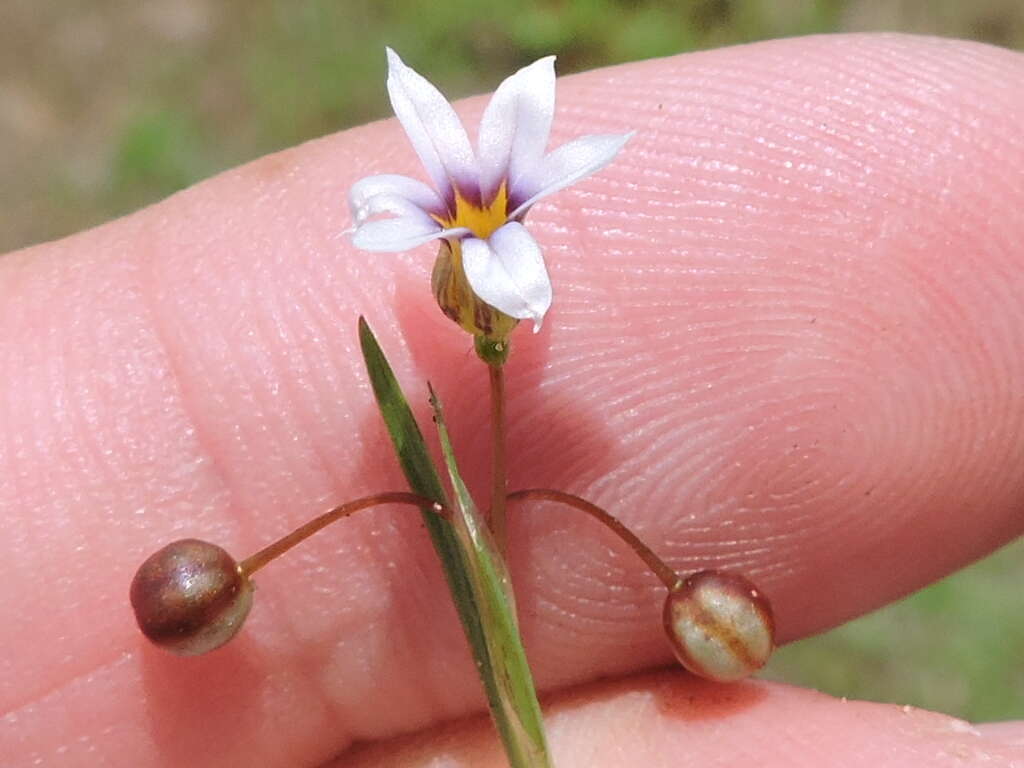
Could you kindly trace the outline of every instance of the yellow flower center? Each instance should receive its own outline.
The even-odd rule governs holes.
[[[435,217],[441,225],[447,228],[462,227],[468,228],[476,238],[485,239],[507,222],[507,214],[508,196],[504,181],[494,198],[490,203],[483,207],[476,206],[468,201],[456,190],[456,208],[455,215],[449,219]]]

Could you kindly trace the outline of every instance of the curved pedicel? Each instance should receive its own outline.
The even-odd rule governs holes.
[[[252,574],[331,523],[364,509],[383,504],[405,504],[447,515],[445,508],[419,495],[403,492],[389,492],[361,498],[329,510],[241,562],[217,545],[196,539],[183,539],[167,545],[145,560],[134,576],[130,589],[130,600],[140,629],[147,638],[160,647],[174,653],[187,656],[203,654],[224,645],[239,631],[251,608],[253,597]]]
[[[721,682],[732,682],[754,674],[766,663],[775,646],[775,629],[773,613],[769,601],[750,580],[739,574],[708,570],[701,571],[684,578],[671,568],[618,519],[606,511],[581,497],[550,489],[525,489],[508,494],[507,501],[555,501],[583,511],[613,531],[641,558],[668,589],[663,611],[663,624],[676,657],[685,668],[700,677]]]

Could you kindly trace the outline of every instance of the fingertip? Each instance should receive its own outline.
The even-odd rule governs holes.
[[[997,744],[1019,749],[1020,758],[1024,760],[1024,720],[993,722],[976,724],[974,727],[985,739]]]
[[[811,691],[755,681],[725,685],[701,682],[679,672],[660,672],[616,682],[593,684],[551,698],[546,707],[546,722],[553,763],[561,768],[652,768],[685,765],[745,765],[752,762],[764,768],[857,768],[868,765],[880,768],[916,768],[922,765],[1010,765],[1022,756],[1021,747],[954,718],[908,707],[836,699]],[[504,766],[506,761],[490,723],[481,717],[411,736],[355,748],[331,766],[394,768],[442,763],[447,766]]]

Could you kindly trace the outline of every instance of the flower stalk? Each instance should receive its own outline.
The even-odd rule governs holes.
[[[248,577],[253,574],[303,541],[336,521],[349,516],[364,509],[385,504],[406,504],[431,509],[435,514],[444,515],[449,514],[442,505],[410,492],[385,492],[357,499],[335,507],[316,517],[242,561],[239,565],[241,573]]]
[[[507,501],[553,501],[573,507],[589,515],[607,527],[628,545],[645,563],[669,591],[677,589],[684,579],[669,566],[635,534],[612,514],[581,497],[565,492],[552,489],[535,488],[519,490],[507,495]]]
[[[741,574],[709,570],[695,572],[683,579],[612,514],[579,496],[551,489],[525,489],[508,495],[508,501],[539,500],[559,502],[583,511],[610,529],[640,557],[662,582],[668,591],[663,607],[663,626],[677,660],[694,675],[718,682],[735,682],[756,673],[767,662],[775,647],[775,622],[771,604],[757,586]]]
[[[496,547],[503,559],[507,550],[507,526],[506,511],[507,477],[505,454],[505,392],[504,369],[503,365],[488,365],[490,385],[492,447],[492,491],[489,523]]]
[[[422,496],[407,492],[384,492],[354,500],[332,508],[240,562],[216,544],[192,538],[174,541],[151,555],[138,569],[130,587],[130,599],[138,624],[144,635],[161,648],[182,656],[200,655],[215,650],[232,639],[242,626],[252,606],[254,589],[251,578],[254,573],[328,525],[362,510],[382,504],[400,504],[413,505],[447,520],[451,513],[440,504]]]

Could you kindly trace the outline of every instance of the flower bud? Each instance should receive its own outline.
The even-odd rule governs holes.
[[[736,681],[757,672],[767,661],[774,647],[774,619],[769,602],[749,580],[739,575],[709,570],[695,573],[670,592],[665,603],[663,617],[665,627],[677,658],[684,667],[700,677],[719,682]]]
[[[483,301],[471,289],[462,266],[461,243],[442,240],[432,273],[432,290],[443,313],[472,335],[493,340],[501,340],[507,338],[519,321]]]
[[[253,592],[252,584],[234,559],[223,549],[213,544],[194,539],[185,539],[171,543],[150,556],[138,569],[130,587],[130,599],[140,630],[155,644],[178,655],[197,655],[216,649],[232,638],[240,628],[251,607]]]

